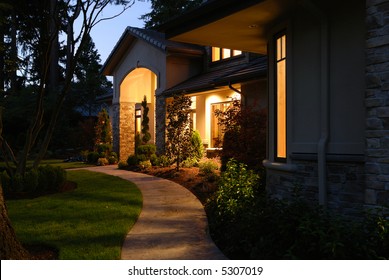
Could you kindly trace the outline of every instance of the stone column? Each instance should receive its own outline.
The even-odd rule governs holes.
[[[119,104],[113,104],[113,116],[112,120],[113,136],[113,150],[117,153],[120,160],[122,161],[126,161],[129,155],[135,154],[135,103],[131,102],[122,102]]]
[[[156,98],[155,112],[156,116],[156,139],[157,153],[160,154],[164,154],[165,152],[165,140],[166,118],[166,98],[160,95],[157,95]]]
[[[369,207],[388,205],[389,201],[389,27],[389,0],[366,0],[366,24],[367,30],[366,53],[366,125],[366,163],[365,167],[366,177],[365,204]]]

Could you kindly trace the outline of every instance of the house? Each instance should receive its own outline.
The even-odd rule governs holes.
[[[199,131],[205,146],[210,150],[217,148],[221,141],[222,131],[213,113],[217,108],[222,110],[229,107],[232,98],[237,98],[261,108],[267,107],[266,90],[267,84],[266,73],[267,62],[266,57],[255,55],[237,50],[182,43],[166,40],[163,33],[155,31],[132,27],[128,27],[113,50],[103,67],[103,74],[113,76],[114,92],[112,97],[111,116],[113,131],[113,150],[117,152],[120,159],[125,161],[129,155],[135,154],[135,134],[140,131],[142,114],[141,103],[145,95],[149,106],[151,142],[156,144],[158,153],[163,154],[165,145],[166,105],[175,94],[183,94],[189,96],[192,101],[191,115],[193,122],[193,128]]]
[[[212,0],[204,3],[198,8],[161,26],[160,31],[165,32],[168,39],[180,42],[234,49],[266,55],[268,59],[268,98],[269,104],[267,158],[263,163],[267,171],[267,188],[272,195],[282,198],[290,198],[297,187],[305,198],[347,215],[359,215],[363,209],[389,206],[389,74],[389,15],[389,0],[347,0],[343,1],[327,0],[249,0],[245,1],[229,0]]]

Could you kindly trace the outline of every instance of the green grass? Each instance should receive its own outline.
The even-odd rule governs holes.
[[[120,259],[121,247],[126,235],[137,219],[140,213],[142,205],[142,197],[140,192],[133,183],[124,180],[116,177],[84,170],[68,171],[68,180],[77,182],[78,188],[74,191],[25,200],[15,200],[7,201],[9,216],[17,235],[21,242],[25,244],[43,244],[59,249],[59,259],[71,260],[86,259],[90,260],[99,259],[109,260],[114,259]]]

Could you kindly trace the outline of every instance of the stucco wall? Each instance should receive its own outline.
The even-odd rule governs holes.
[[[337,1],[335,9],[330,1],[311,1],[320,2],[318,6],[303,5],[282,25],[287,31],[287,76],[287,135],[287,163],[270,164],[274,160],[274,134],[271,128],[275,123],[272,81],[272,62],[270,57],[270,96],[270,108],[269,155],[270,163],[267,163],[268,189],[274,195],[286,198],[292,196],[294,188],[300,188],[306,200],[320,202],[330,208],[348,215],[356,215],[362,209],[365,202],[365,175],[364,164],[365,142],[365,38],[366,34],[365,19],[365,0],[359,0],[350,5],[348,1]],[[320,146],[324,154],[321,161],[325,167],[319,165]]]

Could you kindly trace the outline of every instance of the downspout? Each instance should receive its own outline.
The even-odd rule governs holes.
[[[326,158],[330,129],[330,122],[329,105],[330,101],[329,86],[329,45],[329,24],[327,15],[318,7],[309,0],[300,2],[311,11],[314,16],[320,19],[320,34],[321,56],[320,67],[321,75],[320,79],[321,83],[320,90],[320,111],[321,109],[320,118],[320,138],[317,145],[318,153],[318,188],[319,204],[326,208],[327,206],[327,162]]]
[[[244,97],[244,96],[241,90],[239,90],[232,85],[230,81],[228,85],[230,89]],[[246,99],[244,99],[244,103],[245,103],[246,103]],[[243,104],[245,105],[247,104],[245,104]]]

